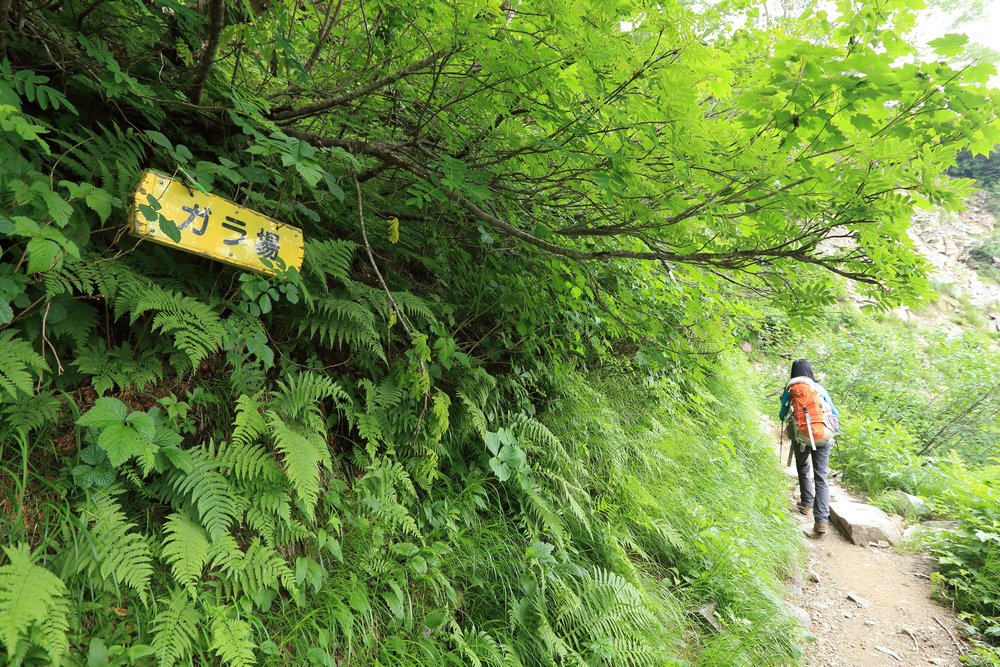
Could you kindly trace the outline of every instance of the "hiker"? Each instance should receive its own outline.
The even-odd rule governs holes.
[[[816,381],[813,368],[810,362],[803,358],[792,362],[791,375],[782,395],[779,419],[783,423],[790,416],[787,430],[795,456],[800,492],[798,511],[805,516],[814,515],[814,529],[817,534],[825,534],[828,530],[830,508],[829,503],[828,464],[835,433],[839,425],[839,413],[825,388]],[[810,479],[810,460],[815,483]]]

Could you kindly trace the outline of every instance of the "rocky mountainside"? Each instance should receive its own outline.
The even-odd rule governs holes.
[[[969,201],[967,210],[954,214],[939,210],[919,211],[914,215],[910,232],[918,250],[924,254],[935,268],[930,278],[940,285],[950,286],[942,291],[942,299],[953,301],[965,296],[972,304],[991,313],[1000,309],[1000,284],[984,280],[969,265],[970,253],[995,229],[997,222],[995,216],[988,210],[984,195],[977,195]],[[992,263],[1000,268],[1000,257],[992,257]]]

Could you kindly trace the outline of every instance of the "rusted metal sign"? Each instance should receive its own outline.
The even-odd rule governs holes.
[[[154,171],[146,171],[135,189],[132,213],[132,233],[139,237],[168,246],[221,261],[250,270],[272,275],[289,268],[301,269],[304,252],[304,244],[301,230],[216,196],[191,188],[184,182]]]

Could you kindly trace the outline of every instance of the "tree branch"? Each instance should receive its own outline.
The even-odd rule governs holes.
[[[211,0],[208,10],[209,29],[207,42],[205,47],[188,96],[191,103],[196,105],[200,104],[203,89],[213,65],[220,38],[221,32],[224,26],[224,17],[225,11],[224,0]]]
[[[572,259],[588,261],[608,261],[618,259],[630,259],[682,263],[731,270],[740,269],[754,263],[788,259],[810,263],[852,280],[875,285],[881,284],[867,272],[849,270],[838,266],[835,257],[825,258],[810,254],[820,239],[806,240],[795,248],[789,241],[770,248],[735,249],[725,252],[703,252],[683,253],[658,250],[643,251],[620,249],[585,251],[567,247],[539,238],[485,210],[475,202],[458,192],[442,187],[441,192],[450,200],[477,220],[547,252]],[[400,152],[401,147],[384,142],[368,142],[355,139],[324,136],[288,128],[285,133],[320,147],[339,147],[353,154],[373,157],[401,168],[425,180],[435,180],[438,176],[433,170],[415,162]]]
[[[9,27],[9,22],[10,12],[12,5],[12,0],[0,0],[0,59],[5,58],[7,53],[7,35]]]
[[[411,64],[403,69],[379,78],[362,87],[294,109],[278,110],[271,114],[270,119],[276,121],[285,121],[317,114],[335,107],[343,105],[373,92],[422,69],[452,52],[448,50],[439,50],[424,58]]]

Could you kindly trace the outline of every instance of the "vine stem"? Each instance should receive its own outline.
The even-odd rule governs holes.
[[[366,254],[379,282],[387,297],[389,303],[398,320],[404,328],[412,341],[416,339],[416,335],[406,316],[398,306],[390,291],[384,278],[376,263],[367,235],[363,206],[361,186],[356,173],[352,169],[351,176],[355,188],[357,199],[360,229]],[[423,394],[422,408],[414,432],[414,442],[418,438],[422,428],[422,422],[428,408],[429,389]],[[420,367],[421,373],[424,377],[429,379],[429,374],[423,359],[415,355]],[[429,386],[429,380],[425,386]]]
[[[390,291],[384,278],[376,263],[367,235],[363,207],[361,186],[356,173],[352,172],[352,178],[356,191],[360,229],[366,254],[380,284],[387,297],[391,308],[411,339],[415,336],[413,329],[405,315],[398,306]]]

